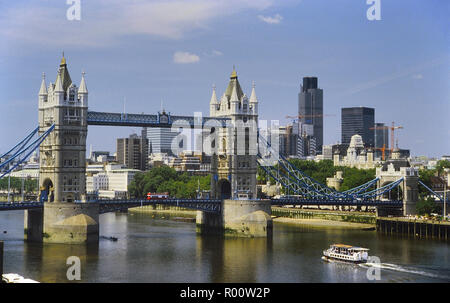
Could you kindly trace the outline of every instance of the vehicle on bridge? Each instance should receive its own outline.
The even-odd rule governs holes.
[[[149,192],[148,194],[147,192],[147,200],[160,200],[169,199],[169,194],[168,192],[160,193],[153,193]]]

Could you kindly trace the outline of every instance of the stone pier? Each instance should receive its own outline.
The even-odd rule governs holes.
[[[197,228],[197,232],[203,234],[222,234],[226,236],[249,237],[265,237],[272,235],[271,200],[224,200],[222,203],[222,212],[218,214],[198,211],[196,220]]]
[[[74,244],[80,244],[97,243],[99,238],[99,208],[97,203],[46,203],[43,210],[29,210],[25,212],[24,229],[25,240],[32,242],[57,243]]]

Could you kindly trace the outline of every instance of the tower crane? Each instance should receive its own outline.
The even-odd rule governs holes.
[[[390,136],[390,148],[388,149],[390,152],[391,156],[394,149],[394,131],[397,129],[403,129],[403,126],[395,126],[395,124],[393,121],[391,126],[383,126],[373,127],[369,129],[372,130],[383,130],[388,129],[391,131]],[[385,147],[383,144],[383,148],[378,148],[381,150],[385,149]],[[384,156],[383,157],[384,159]]]
[[[384,143],[383,146],[384,147],[378,148],[374,148],[372,149],[379,150],[382,152],[382,161],[385,161],[385,154],[386,148]]]

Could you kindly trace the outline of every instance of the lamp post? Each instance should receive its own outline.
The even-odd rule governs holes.
[[[447,185],[448,184],[444,183],[444,205],[443,209],[444,213],[443,216],[445,220],[446,214],[446,189]]]
[[[446,214],[447,216],[446,205],[446,196],[447,186],[450,186],[450,169],[447,168],[443,170],[445,171],[443,172],[447,173],[447,183],[444,182],[444,205],[443,209],[444,213],[443,216],[445,221]]]

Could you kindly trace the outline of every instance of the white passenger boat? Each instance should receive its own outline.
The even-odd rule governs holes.
[[[355,263],[366,263],[368,260],[368,253],[369,249],[365,248],[352,246],[343,244],[332,244],[329,249],[323,251],[323,255],[322,259],[326,261],[336,260],[341,261]]]
[[[13,273],[8,273],[10,274],[3,274],[2,277],[2,281],[5,283],[40,283],[31,279],[27,279],[17,274]]]

